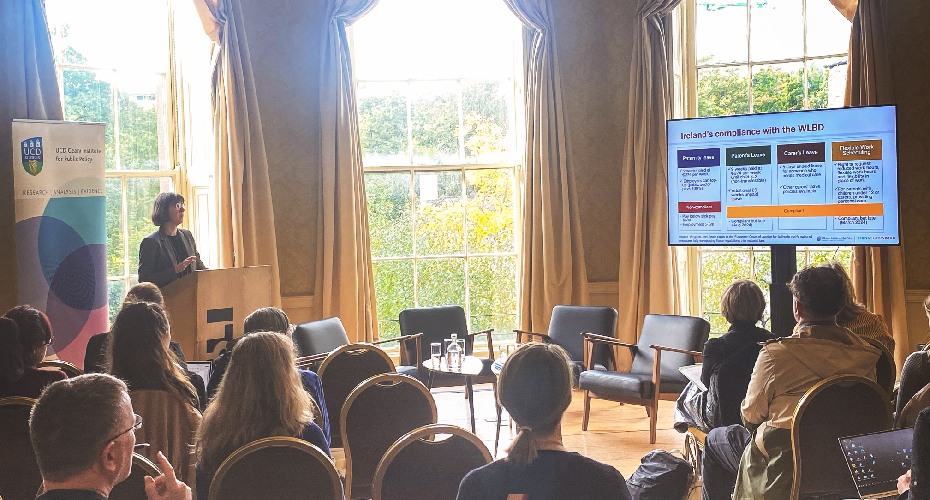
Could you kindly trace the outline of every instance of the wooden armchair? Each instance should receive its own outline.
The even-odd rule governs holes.
[[[345,329],[338,316],[300,324],[295,327],[292,335],[299,356],[297,360],[298,368],[317,371],[321,362],[330,353],[341,347],[350,343]],[[408,340],[414,342],[418,353],[421,348],[419,334],[402,336],[397,338],[375,341],[367,344],[378,346],[394,342],[400,342],[400,363],[395,368],[398,373],[414,376],[418,373],[418,363],[410,359],[405,345]]]
[[[465,340],[465,352],[468,356],[473,353],[474,344],[480,336],[484,336],[487,344],[488,354],[486,358],[481,358],[485,368],[476,379],[476,383],[496,383],[496,377],[489,371],[495,359],[493,348],[492,329],[469,333],[464,309],[460,305],[442,306],[404,309],[399,315],[400,330],[405,339],[414,338],[415,342],[404,340],[401,345],[401,351],[407,351],[407,357],[417,365],[430,358],[430,344],[443,341],[455,333]],[[433,377],[433,385],[459,385],[463,383],[461,376],[436,373]],[[429,371],[419,365],[419,374],[417,378],[425,384],[429,379]]]
[[[710,324],[702,318],[684,316],[646,315],[639,341],[636,345],[621,342],[613,338],[588,333],[584,333],[586,370],[579,376],[579,386],[585,393],[582,430],[587,430],[590,411],[590,401],[592,397],[636,405],[644,406],[650,419],[650,444],[655,444],[658,400],[676,400],[689,380],[678,371],[679,367],[688,366],[702,359],[703,346],[709,336]],[[598,344],[630,349],[633,361],[630,372],[593,370],[594,348]]]

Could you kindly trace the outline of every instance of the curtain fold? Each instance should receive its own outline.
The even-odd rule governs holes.
[[[48,30],[43,0],[3,0],[0,4],[0,106],[0,159],[0,165],[8,165],[12,158],[11,119],[39,119],[62,120],[63,116],[55,67],[54,55]],[[0,255],[0,310],[6,310],[19,302],[15,276],[17,276],[15,247],[3,244]],[[13,235],[15,224],[12,169],[0,167],[0,234]]]
[[[582,305],[588,302],[588,287],[570,143],[563,103],[560,71],[553,26],[554,18],[549,0],[503,0],[525,26],[524,48],[526,133],[524,188],[522,192],[523,223],[518,283],[520,329],[546,332],[554,305],[567,304]]]
[[[339,316],[351,340],[361,342],[373,340],[377,334],[377,323],[374,286],[361,146],[359,137],[355,90],[346,27],[361,18],[377,4],[377,0],[327,0],[327,17],[330,21],[323,34],[320,80],[320,177],[321,181],[315,293],[315,311],[321,317]]]
[[[853,247],[850,275],[856,289],[857,299],[871,311],[883,316],[896,343],[894,356],[897,366],[902,366],[911,349],[906,320],[905,273],[903,250],[901,246],[887,247]],[[852,26],[845,103],[848,107],[889,104],[894,103],[892,74],[890,65],[884,2],[880,0],[859,0]]]
[[[634,21],[634,50],[632,59],[627,134],[621,177],[621,224],[618,325],[618,339],[635,344],[645,315],[650,313],[677,314],[680,309],[678,288],[677,253],[668,245],[666,120],[672,118],[671,110],[667,31],[668,15],[682,0],[643,0]]]
[[[280,305],[280,286],[272,196],[257,96],[246,34],[239,0],[193,0],[206,34],[215,42],[212,88],[214,133],[216,144],[216,182],[218,211],[219,261],[220,267],[273,266],[273,279],[274,305]]]

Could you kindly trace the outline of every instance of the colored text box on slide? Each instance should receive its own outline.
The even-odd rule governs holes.
[[[788,217],[846,216],[883,216],[883,203],[867,203],[865,204],[836,204],[802,205],[756,206],[727,206],[727,218]]]

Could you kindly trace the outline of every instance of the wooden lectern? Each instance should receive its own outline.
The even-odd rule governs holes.
[[[214,359],[226,345],[226,341],[242,337],[244,318],[257,309],[274,305],[272,289],[272,270],[269,265],[242,268],[212,269],[193,272],[161,288],[170,319],[172,340],[179,342],[188,360],[206,361]]]

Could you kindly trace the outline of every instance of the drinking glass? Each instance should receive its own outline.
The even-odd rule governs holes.
[[[430,343],[431,351],[431,363],[434,368],[438,368],[441,364],[442,352],[442,344],[438,342]]]

